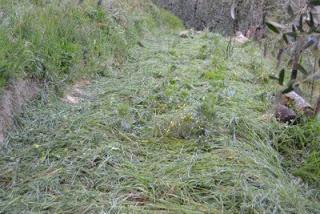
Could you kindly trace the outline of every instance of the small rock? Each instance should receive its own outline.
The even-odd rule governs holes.
[[[86,97],[87,95],[84,91],[79,88],[75,88],[72,92],[72,95],[76,97]]]
[[[262,116],[262,120],[267,122],[271,122],[274,117],[275,116],[271,113],[267,113],[263,115]]]
[[[183,38],[188,38],[189,36],[189,32],[190,34],[189,30],[184,30],[186,31],[181,31],[179,34],[180,37]]]
[[[72,104],[78,104],[85,98],[89,98],[89,97],[83,89],[84,88],[90,85],[91,85],[91,81],[84,79],[80,80],[66,93],[66,94],[62,100],[67,103]]]
[[[79,104],[80,102],[80,98],[76,97],[74,97],[69,95],[67,96],[62,100],[65,102],[71,104]]]
[[[244,36],[242,32],[238,31],[236,34],[235,41],[239,43],[243,44],[249,41],[249,39],[248,38]]]
[[[296,113],[291,109],[284,105],[279,104],[276,109],[276,111],[275,115],[278,121],[285,123],[292,123],[297,117]]]

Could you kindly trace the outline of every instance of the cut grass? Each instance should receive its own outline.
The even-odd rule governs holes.
[[[227,44],[222,37],[205,32],[190,39],[182,39],[176,34],[166,31],[156,34],[148,34],[143,42],[145,48],[139,47],[130,50],[128,61],[121,70],[113,69],[105,71],[105,77],[98,79],[86,90],[92,95],[80,105],[70,106],[53,95],[47,100],[44,96],[27,108],[24,114],[16,120],[17,130],[11,132],[8,140],[0,154],[0,212],[7,213],[36,212],[65,213],[266,213],[320,213],[319,189],[312,189],[290,174],[284,169],[279,155],[272,146],[272,141],[278,133],[274,130],[285,129],[272,120],[266,119],[265,115],[270,107],[269,97],[274,89],[268,82],[268,71],[272,69],[271,63],[261,59],[254,46],[236,47],[231,58],[226,59],[224,54]]]

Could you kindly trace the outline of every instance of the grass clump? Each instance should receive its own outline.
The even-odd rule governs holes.
[[[320,155],[319,151],[320,145],[320,138],[319,134],[320,129],[320,125],[319,121],[315,120],[316,121],[310,121],[305,124],[289,127],[284,128],[279,134],[275,141],[275,145],[278,151],[284,156],[285,160],[284,162],[286,167],[288,167],[293,174],[300,177],[304,180],[309,182],[319,187],[320,185],[319,179],[320,177]]]
[[[184,24],[183,24],[182,20],[175,16],[170,12],[164,9],[160,9],[160,17],[162,17],[164,25],[168,26],[170,29],[175,30],[180,30],[184,28]]]

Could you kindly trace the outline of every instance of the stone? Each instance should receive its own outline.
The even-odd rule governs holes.
[[[191,33],[187,30],[183,31],[182,30],[179,34],[180,37],[183,38],[188,38],[189,37],[189,33]]]
[[[283,123],[292,123],[297,118],[297,114],[291,109],[284,105],[280,104],[276,107],[276,111],[275,115],[277,120]]]

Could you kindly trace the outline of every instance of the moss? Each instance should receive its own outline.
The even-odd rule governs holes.
[[[130,106],[127,104],[119,104],[118,108],[117,110],[119,115],[123,117],[129,114],[129,110]]]
[[[225,73],[220,71],[221,72],[217,71],[209,71],[204,74],[204,78],[207,80],[224,80],[225,76]]]

